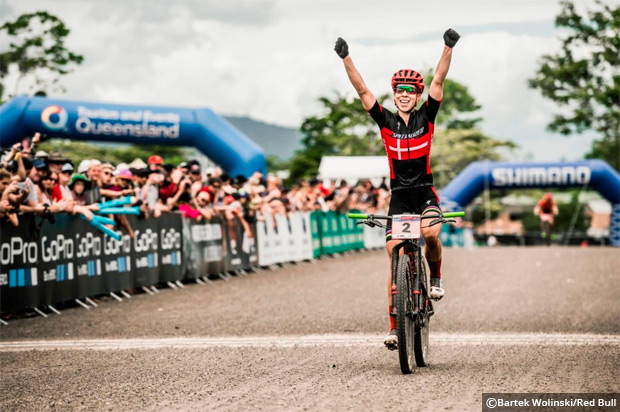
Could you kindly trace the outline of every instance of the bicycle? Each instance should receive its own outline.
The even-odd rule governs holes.
[[[434,313],[433,306],[428,293],[428,281],[426,271],[425,261],[420,243],[421,231],[421,221],[425,219],[433,219],[426,228],[441,223],[456,223],[446,218],[465,216],[463,211],[429,215],[404,214],[389,216],[368,214],[350,213],[346,216],[353,219],[364,219],[356,225],[365,224],[371,227],[386,227],[378,220],[392,220],[392,239],[399,239],[403,241],[393,247],[392,258],[392,281],[391,292],[393,296],[393,315],[396,319],[398,343],[399,360],[402,373],[407,375],[413,371],[413,359],[419,368],[428,365],[429,329],[430,318]]]
[[[540,216],[541,224],[542,228],[541,232],[541,236],[544,240],[546,245],[550,247],[553,234],[552,233],[552,226],[551,222],[554,214],[546,213],[541,213]]]

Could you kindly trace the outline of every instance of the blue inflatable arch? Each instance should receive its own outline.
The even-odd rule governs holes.
[[[588,188],[596,190],[612,204],[612,211],[610,227],[610,243],[614,246],[620,246],[620,174],[604,161],[600,160],[585,161],[568,163],[517,163],[495,162],[474,162],[467,167],[441,191],[441,200],[442,206],[449,210],[459,209],[466,206],[487,187],[491,189],[518,188],[567,188],[571,187]]]
[[[188,108],[124,105],[51,99],[40,97],[17,97],[0,106],[0,147],[7,147],[36,132],[45,133],[52,137],[74,140],[105,141],[121,142],[141,145],[148,144],[184,146],[195,147],[219,165],[232,176],[243,175],[248,177],[255,171],[266,172],[266,161],[264,151],[255,143],[225,120],[209,109],[203,108],[196,109]]]

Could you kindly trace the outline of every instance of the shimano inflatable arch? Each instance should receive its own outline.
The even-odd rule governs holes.
[[[203,108],[194,109],[184,108],[111,104],[51,99],[40,97],[16,97],[0,107],[0,146],[6,148],[26,137],[38,132],[47,134],[51,137],[78,140],[123,142],[141,145],[149,144],[183,146],[193,146],[222,167],[231,176],[243,175],[248,177],[255,171],[266,172],[266,161],[264,152],[259,146],[221,117],[209,109]]]
[[[607,163],[601,160],[589,160],[589,161],[558,163],[516,163],[494,162],[475,162],[471,164],[446,186],[441,193],[441,205],[448,210],[456,210],[464,207],[468,204],[487,187],[491,189],[520,188],[567,188],[571,187],[588,188],[596,190],[613,205],[610,226],[610,244],[614,246],[620,246],[620,174]]]

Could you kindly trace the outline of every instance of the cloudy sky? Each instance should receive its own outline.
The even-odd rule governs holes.
[[[590,147],[592,135],[565,137],[546,132],[545,127],[555,109],[554,104],[527,87],[527,79],[533,76],[542,55],[557,52],[560,43],[553,22],[560,9],[559,0],[486,0],[408,1],[404,2],[359,0],[304,1],[296,0],[181,0],[177,1],[151,0],[47,0],[0,0],[0,21],[12,19],[25,12],[45,10],[60,17],[72,31],[66,45],[86,58],[83,65],[62,80],[68,92],[62,97],[80,100],[177,106],[208,107],[223,115],[246,115],[259,120],[297,128],[305,117],[321,113],[317,97],[338,93],[354,96],[340,60],[333,51],[334,40],[340,36],[348,41],[352,57],[370,89],[377,95],[388,92],[391,73],[406,66],[422,71],[434,68],[443,48],[442,33],[451,26],[463,36],[454,51],[449,77],[465,85],[481,105],[482,130],[491,136],[515,141],[523,148],[517,155],[520,160],[579,160]],[[589,4],[584,0],[577,0],[577,5]]]

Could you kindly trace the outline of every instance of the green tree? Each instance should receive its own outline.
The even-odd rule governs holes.
[[[6,85],[5,81],[10,72],[16,71],[18,75],[14,90],[8,93],[9,97],[19,94],[23,79],[29,78],[27,86],[28,92],[41,91],[51,91],[61,88],[58,85],[60,77],[70,72],[73,67],[83,62],[83,56],[72,52],[65,47],[65,41],[70,31],[62,21],[57,17],[44,11],[20,15],[15,21],[9,21],[0,26],[0,37],[9,42],[8,49],[0,53],[0,102],[4,98]]]
[[[466,167],[474,161],[487,160],[495,161],[503,159],[503,155],[516,147],[513,142],[500,140],[485,135],[477,129],[438,129],[434,134],[431,160],[435,187],[443,188],[452,180]]]
[[[444,80],[444,96],[450,97],[442,99],[442,104],[435,123],[447,129],[473,129],[483,119],[480,117],[473,117],[475,112],[481,109],[481,107],[470,94],[468,89],[465,85],[449,79]],[[424,76],[425,83],[430,85],[435,75],[431,73]],[[427,100],[428,91],[425,95],[421,101]]]
[[[592,130],[598,132],[601,138],[594,143],[588,157],[599,157],[610,163],[615,169],[620,170],[620,74],[618,70],[620,66],[620,5],[605,5],[601,0],[595,0],[596,8],[587,11],[587,16],[579,15],[571,1],[561,1],[562,10],[555,20],[556,27],[562,29],[561,49],[557,54],[543,56],[541,64],[534,78],[529,80],[530,87],[539,89],[543,96],[559,104],[561,112],[554,115],[554,119],[548,126],[549,130],[566,135]]]
[[[378,155],[382,150],[382,143],[376,129],[376,125],[364,109],[359,98],[349,99],[337,93],[335,98],[331,100],[327,97],[318,98],[324,109],[324,114],[307,118],[302,122],[301,131],[305,135],[302,141],[303,149],[296,152],[291,161],[289,180],[293,181],[301,177],[309,177],[317,174],[322,156],[332,156]],[[378,96],[378,100],[384,104],[388,101],[388,95]]]

